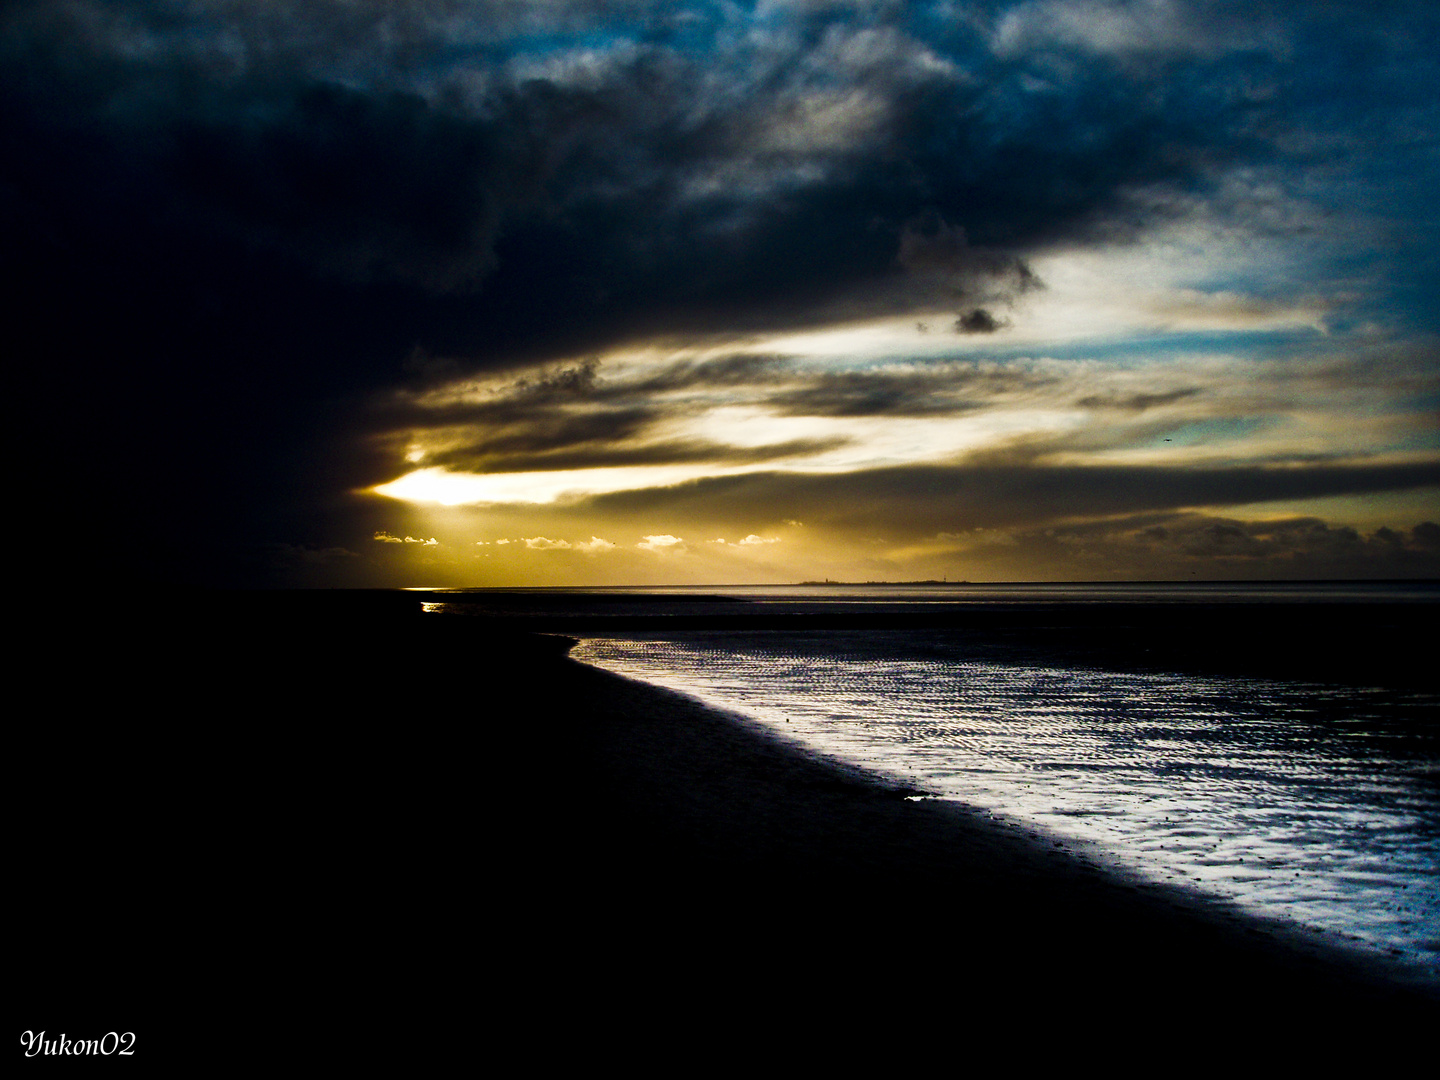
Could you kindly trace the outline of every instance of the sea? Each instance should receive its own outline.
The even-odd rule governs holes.
[[[914,798],[951,800],[1060,843],[1079,856],[1129,876],[1184,888],[1386,958],[1410,979],[1440,987],[1440,696],[1431,641],[1440,595],[1436,583],[1343,583],[970,586],[945,583],[572,591],[494,603],[574,627],[576,660],[677,691],[745,718],[808,751],[904,784]]]

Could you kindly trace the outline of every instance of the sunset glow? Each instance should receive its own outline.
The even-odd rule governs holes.
[[[525,5],[421,5],[109,4],[17,5],[0,18],[13,141],[3,191],[38,339],[61,339],[26,362],[27,445],[58,446],[54,476],[100,475],[94,505],[35,491],[64,539],[63,563],[105,558],[142,577],[300,585],[623,583],[628,581],[1426,577],[1440,575],[1440,272],[1433,7],[1130,2]]]

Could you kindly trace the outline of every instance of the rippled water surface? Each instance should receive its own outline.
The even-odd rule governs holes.
[[[1185,883],[1231,898],[1259,913],[1333,931],[1395,955],[1424,977],[1440,982],[1440,771],[1437,765],[1434,694],[1228,678],[1112,672],[1004,661],[978,653],[962,639],[900,631],[857,631],[804,635],[734,632],[591,638],[574,650],[577,659],[678,690],[757,719],[810,747],[1083,844],[1095,855],[1161,880]]]

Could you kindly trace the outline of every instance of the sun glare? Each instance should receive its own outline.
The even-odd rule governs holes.
[[[369,490],[376,494],[412,503],[425,503],[449,506],[491,504],[549,504],[568,496],[581,497],[635,489],[671,486],[704,477],[747,471],[716,469],[710,465],[687,465],[590,469],[485,474],[454,473],[438,467],[421,469]]]

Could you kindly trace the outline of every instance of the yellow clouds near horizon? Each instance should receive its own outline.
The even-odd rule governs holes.
[[[1430,523],[1440,518],[1440,460],[1432,402],[1440,391],[1436,341],[1344,321],[1342,301],[1272,295],[1245,281],[1265,268],[1244,245],[1195,234],[1193,228],[1149,243],[1036,255],[1037,275],[982,319],[936,310],[720,340],[656,340],[520,370],[442,378],[391,393],[378,407],[379,441],[394,450],[395,475],[366,493],[403,504],[429,536],[450,521],[455,552],[486,540],[487,575],[504,581],[782,581],[822,577],[1076,578],[1428,573]],[[1179,255],[1208,246],[1208,270],[1229,275],[1202,285]],[[499,533],[552,542],[501,550]]]
[[[1402,408],[1358,408],[1355,369],[1331,357],[1258,363],[1220,354],[1126,364],[1052,360],[880,364],[857,370],[825,370],[767,358],[760,378],[727,380],[714,407],[666,410],[664,383],[718,380],[713,361],[673,360],[649,373],[654,399],[632,380],[609,383],[603,362],[590,369],[591,392],[558,402],[528,403],[528,445],[501,419],[494,430],[478,424],[459,445],[453,415],[433,433],[418,424],[406,433],[416,446],[439,433],[419,467],[375,491],[405,506],[417,529],[451,544],[450,584],[594,584],[787,581],[824,577],[871,580],[941,577],[977,580],[1214,576],[1414,574],[1433,564],[1425,523],[1437,519],[1435,458],[1424,446],[1425,420]],[[750,417],[734,442],[724,441],[726,414]],[[774,443],[763,442],[767,415],[775,421]],[[577,467],[537,469],[545,460]],[[805,429],[786,426],[797,411]]]

